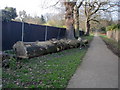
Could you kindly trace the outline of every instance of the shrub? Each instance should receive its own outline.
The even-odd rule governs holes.
[[[116,30],[120,30],[120,24],[117,24],[115,27]]]
[[[101,27],[101,33],[106,33],[106,28],[105,27]]]
[[[114,24],[105,28],[107,29],[105,30],[109,31],[116,30],[120,30],[120,24]]]

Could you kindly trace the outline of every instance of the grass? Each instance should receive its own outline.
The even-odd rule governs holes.
[[[72,49],[66,50],[56,53],[54,53],[46,55],[39,57],[37,57],[29,59],[25,59],[17,61],[16,60],[12,58],[12,60],[10,68],[7,69],[3,68],[2,75],[3,88],[66,88],[68,82],[72,76],[75,72],[78,66],[81,63],[84,56],[86,54],[87,48],[84,48],[80,50],[79,48],[76,48]],[[91,41],[93,36],[85,37],[83,38],[89,38]]]
[[[91,36],[84,36],[81,38],[86,39],[90,42],[91,42],[92,38],[93,40],[94,35],[89,35]]]
[[[120,49],[120,43],[117,42],[117,41],[107,38],[107,36],[105,35],[100,35],[100,37],[101,37],[108,47],[108,48],[112,50],[113,52],[114,53],[120,57],[120,53],[119,55]]]
[[[2,76],[2,68],[0,68],[0,79],[1,79]],[[1,80],[0,81],[0,85],[1,84]]]
[[[0,79],[2,76],[2,68],[0,68]]]

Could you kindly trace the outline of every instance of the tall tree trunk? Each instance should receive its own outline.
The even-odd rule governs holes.
[[[79,7],[78,9],[77,5],[75,5],[74,10],[74,21],[75,33],[75,37],[78,38],[79,36]]]
[[[64,2],[64,4],[66,8],[65,20],[66,30],[67,28],[66,33],[66,38],[69,39],[75,39],[74,34],[74,20],[73,13],[74,7],[76,3],[77,2]]]
[[[90,21],[88,20],[86,20],[86,35],[89,36],[90,28]]]
[[[66,33],[66,38],[69,39],[75,39],[74,34],[74,26],[72,25],[67,26],[66,24],[67,27],[66,30],[67,28]],[[68,21],[65,21],[69,23],[69,19]]]

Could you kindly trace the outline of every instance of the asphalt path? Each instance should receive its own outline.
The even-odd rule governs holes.
[[[76,71],[76,72],[71,79],[68,84],[67,88],[118,88],[118,57],[111,52],[107,47],[101,38],[96,34],[92,41],[90,46],[83,60],[83,61]]]

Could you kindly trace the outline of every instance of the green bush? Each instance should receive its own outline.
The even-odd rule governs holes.
[[[101,27],[101,33],[106,33],[106,28],[105,27]]]
[[[107,29],[105,30],[109,31],[116,30],[120,30],[120,24],[114,24],[105,28]]]
[[[120,24],[117,24],[115,27],[116,30],[120,30]]]

